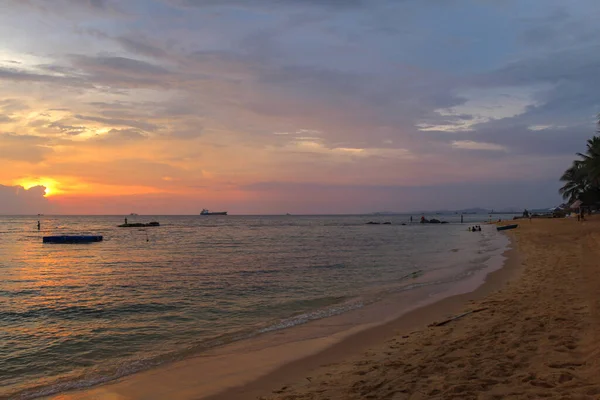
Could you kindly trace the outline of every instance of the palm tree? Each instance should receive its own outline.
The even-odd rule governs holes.
[[[588,178],[594,185],[598,186],[600,183],[600,136],[595,136],[587,140],[587,149],[585,154],[581,153],[577,153],[578,156],[581,157],[581,164],[583,164],[582,168],[587,172]]]
[[[600,199],[600,129],[597,129],[597,135],[587,140],[586,149],[586,153],[577,153],[580,159],[573,161],[571,166],[563,174],[560,179],[565,184],[558,190],[562,197],[570,203],[579,200],[587,204],[599,203]],[[600,127],[600,114],[599,114],[598,126]]]
[[[566,183],[558,190],[562,197],[570,203],[580,199],[590,188],[590,184],[584,162],[577,160],[573,162],[572,166],[565,171],[559,180]]]

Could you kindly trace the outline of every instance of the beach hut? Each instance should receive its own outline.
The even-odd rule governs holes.
[[[569,207],[572,212],[576,213],[576,214],[579,220],[579,217],[583,218],[584,214],[583,213],[584,209],[583,208],[584,205],[582,201],[581,200],[577,200],[572,203],[571,203]]]

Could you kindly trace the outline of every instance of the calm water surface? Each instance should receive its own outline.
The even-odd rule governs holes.
[[[285,328],[359,307],[394,292],[461,279],[487,266],[486,262],[505,248],[508,240],[489,226],[481,233],[467,232],[467,225],[400,225],[408,220],[407,216],[380,217],[368,216],[269,217],[197,216],[128,217],[129,222],[160,221],[161,226],[153,228],[117,228],[123,217],[97,216],[66,216],[62,217],[40,217],[42,230],[36,230],[37,217],[0,217],[0,398],[30,398],[102,382],[266,331]],[[105,240],[99,243],[71,245],[42,244],[42,236],[53,234],[102,234]],[[392,225],[365,225],[369,220],[390,221]],[[474,221],[485,217],[467,216]],[[456,216],[439,217],[452,221]]]

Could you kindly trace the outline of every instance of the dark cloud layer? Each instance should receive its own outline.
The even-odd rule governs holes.
[[[0,185],[0,214],[21,214],[44,213],[49,211],[51,206],[48,201],[44,196],[45,192],[45,188],[42,186],[36,186],[25,190],[22,186],[10,186]]]

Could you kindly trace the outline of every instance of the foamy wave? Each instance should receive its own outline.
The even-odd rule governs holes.
[[[289,328],[306,323],[310,321],[321,319],[341,314],[346,312],[364,307],[364,301],[361,300],[353,302],[317,310],[308,313],[304,313],[293,317],[280,320],[279,322],[259,330],[259,333],[264,333]]]

